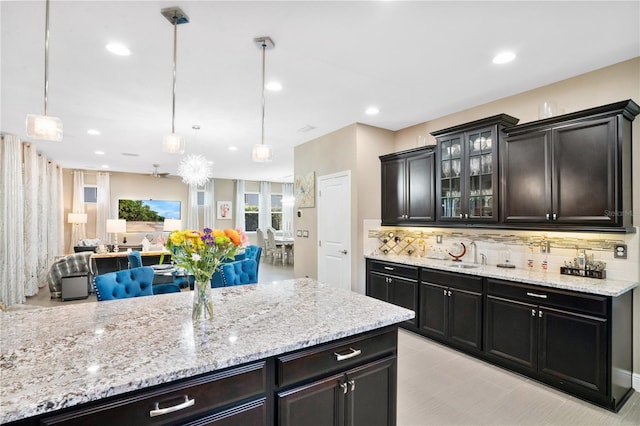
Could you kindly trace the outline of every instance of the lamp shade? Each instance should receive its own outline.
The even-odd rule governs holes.
[[[126,231],[126,220],[122,219],[108,219],[106,223],[106,231],[109,233],[125,233]]]
[[[60,142],[63,138],[63,130],[62,121],[56,117],[41,115],[28,114],[26,121],[26,131],[28,137],[41,140],[46,140]]]
[[[253,149],[252,154],[252,162],[271,162],[273,155],[272,147],[270,145],[260,144],[256,144]]]
[[[86,224],[87,222],[87,214],[85,213],[68,213],[68,223],[73,224]]]
[[[165,219],[163,225],[163,230],[166,231],[174,231],[179,230],[182,228],[181,221],[180,219]]]

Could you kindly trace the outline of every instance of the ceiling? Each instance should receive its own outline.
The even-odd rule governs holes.
[[[120,171],[151,174],[155,162],[161,172],[176,173],[180,157],[161,151],[162,136],[171,131],[173,27],[160,13],[162,7],[180,6],[190,19],[190,23],[178,26],[176,131],[187,137],[187,153],[198,153],[213,161],[214,177],[254,180],[293,181],[293,147],[355,122],[396,130],[626,60],[640,56],[640,1],[494,2],[377,1],[373,2],[241,1],[52,1],[50,10],[49,115],[60,117],[65,125],[63,142],[36,142],[37,149],[66,168]],[[5,1],[0,2],[1,36],[1,131],[25,138],[25,115],[44,113],[44,1]],[[270,36],[277,46],[266,53],[266,79],[282,82],[282,91],[266,93],[265,142],[274,146],[274,162],[261,164],[251,163],[251,148],[261,140],[261,50],[252,40],[260,36]],[[493,65],[492,56],[507,48],[518,54],[516,60],[503,66]],[[132,52],[129,57],[114,56],[104,48],[111,40],[126,44]],[[365,108],[374,105],[381,111],[375,116],[365,115]],[[101,131],[99,137],[87,134],[89,128]]]

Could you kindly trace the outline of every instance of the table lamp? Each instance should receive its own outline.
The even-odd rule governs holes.
[[[169,232],[173,231],[180,230],[182,226],[181,224],[181,220],[179,219],[165,219],[163,223],[163,231],[167,231]]]
[[[117,236],[118,233],[126,233],[126,220],[122,219],[108,219],[106,225],[106,232],[114,234],[114,241],[113,252],[118,252],[119,250]]]

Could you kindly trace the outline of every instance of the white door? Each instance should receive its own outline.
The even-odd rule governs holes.
[[[320,281],[336,287],[351,290],[351,205],[350,170],[329,175],[318,177],[318,267],[317,276]]]

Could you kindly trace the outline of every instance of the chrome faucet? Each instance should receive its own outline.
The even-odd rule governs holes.
[[[487,263],[487,258],[485,254],[484,253],[480,253],[481,259],[481,263],[484,267],[485,266],[489,263]]]
[[[469,245],[469,247],[473,247],[473,263],[476,264],[478,263],[477,254],[477,247],[475,241],[471,241],[471,242]]]

